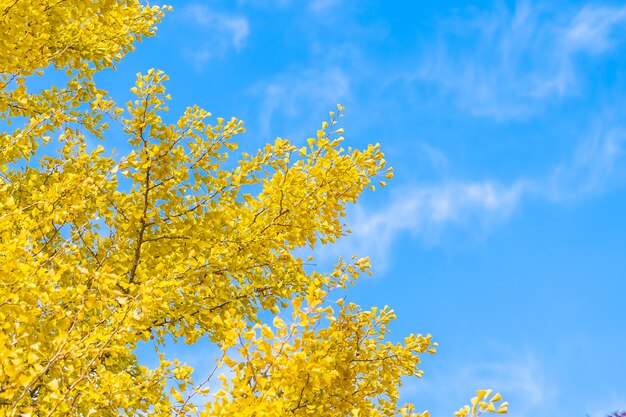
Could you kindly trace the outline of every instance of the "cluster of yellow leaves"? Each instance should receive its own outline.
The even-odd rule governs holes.
[[[381,185],[392,176],[377,144],[360,150],[342,148],[342,130],[335,127],[341,107],[302,148],[280,138],[251,155],[242,152],[235,163],[226,160],[237,155],[234,137],[245,129],[238,119],[209,121],[210,113],[192,106],[170,124],[164,73],[154,70],[138,75],[132,93],[137,97],[122,108],[94,83],[94,73],[113,66],[141,37],[152,36],[165,8],[146,6],[135,0],[0,0],[0,115],[6,131],[0,134],[0,414],[11,416],[46,415],[214,415],[421,416],[412,405],[398,406],[398,390],[403,376],[419,376],[420,354],[435,352],[430,336],[412,335],[399,344],[386,340],[388,323],[395,317],[390,308],[363,310],[356,305],[327,299],[334,288],[345,288],[370,268],[367,258],[338,263],[330,274],[312,273],[294,249],[332,242],[348,232],[341,220],[347,207],[379,176]],[[193,368],[162,355],[169,337],[191,344],[207,338],[223,353],[218,365],[229,369],[230,376],[221,376],[221,387],[209,398],[205,382],[193,382]],[[109,156],[101,145],[90,150],[87,137],[104,138],[109,118],[121,124],[132,150],[121,158]],[[151,342],[161,358],[152,369],[140,364],[134,351],[140,342]],[[65,71],[66,86],[34,89],[32,80],[44,80],[49,72]]]
[[[290,303],[287,314],[276,314],[271,325],[258,323],[251,327],[233,317],[229,317],[227,325],[232,329],[226,339],[226,344],[238,347],[236,355],[228,354],[222,360],[235,371],[231,378],[223,380],[223,387],[216,395],[216,399],[202,415],[241,415],[245,416],[308,415],[333,416],[337,415],[392,416],[413,409],[408,406],[397,409],[398,389],[402,375],[422,376],[417,367],[422,353],[434,353],[435,345],[430,336],[412,335],[405,338],[403,343],[392,343],[385,340],[388,323],[396,317],[388,307],[363,311],[357,305],[339,300],[332,305],[327,304],[328,287],[342,286],[355,277],[345,273],[352,268],[365,272],[369,266],[366,259],[358,259],[352,264],[340,263],[332,274],[323,276],[314,274],[314,280],[303,297],[297,297]]]
[[[498,393],[494,394],[491,398],[489,398],[493,390],[477,390],[477,396],[471,399],[471,407],[467,405],[457,411],[454,415],[457,417],[476,417],[485,412],[490,412],[500,414],[507,414],[508,404],[507,402],[501,402],[502,396]]]
[[[0,133],[1,144],[0,165],[30,158],[38,147],[50,140],[53,131],[71,125],[79,125],[91,134],[101,138],[105,127],[101,109],[92,109],[89,103],[102,98],[107,93],[96,87],[92,77],[97,71],[114,66],[124,55],[133,50],[133,42],[154,35],[157,23],[167,8],[141,5],[138,0],[0,0],[0,114],[9,126],[14,120],[21,124],[11,133]],[[65,86],[54,85],[35,92],[29,90],[27,80],[31,78],[40,81],[48,73],[65,74]],[[104,109],[112,107],[111,101],[106,99],[102,102]]]

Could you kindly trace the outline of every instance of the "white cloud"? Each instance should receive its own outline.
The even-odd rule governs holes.
[[[319,13],[320,12],[325,12],[341,3],[341,0],[313,0],[310,4],[310,9],[315,12]]]
[[[238,5],[244,5],[251,4],[258,7],[273,8],[283,8],[287,6],[295,6],[299,8],[302,8],[304,2],[295,2],[291,0],[237,0]],[[308,3],[308,9],[316,13],[325,12],[340,4],[343,0],[310,0]]]
[[[277,7],[281,8],[287,6],[291,4],[291,0],[237,0],[238,5],[244,5],[251,4],[257,6],[262,6],[268,8]]]
[[[282,136],[288,136],[294,138],[302,136],[321,123],[320,116],[326,115],[329,110],[333,110],[337,103],[347,99],[350,95],[350,81],[348,77],[340,68],[328,67],[321,70],[307,70],[283,73],[266,82],[260,83],[250,90],[250,94],[261,97],[259,113],[259,130],[264,137],[273,133],[273,125],[281,119],[298,120],[299,129],[310,128],[306,131],[300,130],[278,133]],[[293,122],[287,125],[294,126]]]
[[[404,235],[430,243],[438,243],[440,236],[451,227],[464,228],[471,232],[480,234],[508,218],[525,200],[533,198],[555,203],[579,200],[593,195],[597,195],[626,182],[626,129],[598,124],[585,135],[569,158],[544,175],[536,178],[522,177],[508,184],[490,180],[475,181],[449,180],[427,184],[413,184],[399,187],[386,204],[376,208],[368,208],[358,204],[352,211],[347,220],[352,232],[334,245],[317,249],[316,254],[321,259],[335,259],[339,256],[370,255],[378,271],[383,271],[390,262],[389,257],[394,243]],[[445,160],[445,156],[437,153],[435,158]]]
[[[429,240],[436,240],[438,235],[452,224],[469,227],[477,223],[483,226],[505,219],[514,211],[524,194],[529,191],[531,185],[522,181],[506,186],[489,181],[482,182],[446,182],[441,184],[415,185],[405,187],[392,197],[390,202],[383,207],[376,210],[369,210],[357,205],[348,222],[351,227],[352,233],[332,246],[322,248],[317,253],[322,259],[356,255],[372,257],[377,270],[384,270],[387,265],[387,257],[394,242],[401,234],[408,234],[414,237]]]
[[[247,17],[219,13],[202,4],[191,4],[181,9],[181,15],[185,21],[193,24],[201,33],[196,35],[193,39],[187,39],[188,43],[185,50],[185,55],[192,60],[197,69],[201,69],[211,59],[222,56],[230,50],[239,51],[244,45],[250,33],[249,23]]]
[[[577,199],[592,194],[600,193],[624,179],[625,171],[624,167],[625,163],[624,158],[626,154],[626,132],[624,128],[611,126],[607,127],[598,123],[578,146],[570,160],[560,164],[555,168],[547,180],[542,185],[543,193],[548,199],[557,201]]]
[[[418,142],[417,146],[420,152],[423,153],[427,160],[434,170],[438,171],[442,171],[448,168],[448,159],[444,153],[440,150],[424,142]]]
[[[472,114],[500,119],[525,117],[538,111],[549,101],[580,92],[582,74],[576,69],[579,55],[596,55],[607,52],[619,44],[618,29],[626,24],[626,6],[612,7],[586,6],[578,10],[552,9],[547,5],[534,4],[526,1],[519,1],[512,10],[501,6],[487,14],[482,14],[445,24],[439,40],[433,48],[432,41],[424,52],[427,57],[421,64],[417,72],[411,78],[437,85],[446,93],[455,97],[458,104]]]
[[[481,216],[485,213],[499,217],[506,217],[517,204],[525,186],[520,183],[507,188],[491,182],[450,182],[438,185],[421,186],[414,186],[401,191],[383,211],[373,214],[357,210],[357,225],[353,231],[356,236],[378,236],[377,240],[389,241],[390,237],[402,230],[418,233],[432,227],[449,223],[463,223],[473,216]]]
[[[539,417],[547,417],[552,415],[554,402],[558,392],[546,374],[545,367],[530,351],[523,352],[509,352],[503,356],[502,352],[495,352],[496,359],[470,363],[456,368],[452,367],[428,372],[422,380],[409,379],[401,393],[403,401],[415,401],[420,408],[428,407],[433,415],[450,415],[459,408],[469,403],[470,398],[474,396],[477,389],[491,388],[503,395],[505,401],[510,402],[508,417],[534,416]]]
[[[613,36],[613,32],[616,27],[624,23],[626,19],[626,6],[618,7],[585,6],[574,17],[565,31],[563,43],[572,51],[585,51],[595,53],[601,53],[616,45],[617,40]]]

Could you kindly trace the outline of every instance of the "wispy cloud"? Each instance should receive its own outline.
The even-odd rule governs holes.
[[[287,132],[280,132],[280,135],[288,135],[294,139],[298,136],[302,136],[320,123],[319,117],[335,107],[337,103],[346,99],[351,95],[350,80],[346,73],[337,67],[328,67],[320,70],[314,69],[310,70],[290,71],[280,74],[269,80],[258,84],[250,89],[249,94],[260,98],[259,117],[258,121],[261,134],[265,136],[272,134],[274,125],[285,120],[292,121],[286,125],[294,126],[298,125],[308,127],[308,131],[294,130]],[[297,125],[292,122],[298,120]]]
[[[570,202],[597,195],[626,182],[626,129],[615,125],[604,126],[600,123],[583,136],[572,155],[543,176],[535,177],[521,177],[511,183],[503,183],[490,179],[476,181],[466,180],[447,180],[425,184],[411,184],[398,187],[387,203],[377,208],[368,208],[361,205],[354,208],[347,221],[353,232],[332,247],[320,249],[317,254],[323,259],[356,254],[371,256],[378,270],[383,271],[390,261],[389,257],[394,244],[404,235],[429,243],[437,243],[444,232],[452,227],[461,228],[480,235],[511,216],[525,200],[534,199],[553,203]],[[435,159],[439,160],[446,157],[437,153]]]
[[[574,153],[571,159],[558,165],[542,186],[544,194],[548,199],[557,201],[577,199],[588,195],[601,193],[623,180],[626,173],[626,128],[619,126],[606,126],[601,123],[597,123],[580,143]]]
[[[558,393],[545,371],[545,367],[531,351],[522,352],[496,353],[490,356],[497,356],[494,360],[474,362],[456,368],[452,366],[438,371],[431,371],[421,380],[410,380],[401,393],[403,400],[414,401],[422,408],[421,404],[428,405],[433,415],[449,415],[468,402],[477,389],[492,388],[501,393],[510,404],[508,416],[513,417],[531,416],[546,417],[553,415],[554,409],[552,405]]]
[[[472,114],[498,119],[519,118],[535,113],[552,100],[580,92],[583,75],[577,68],[577,60],[582,55],[594,56],[610,51],[624,39],[624,32],[616,30],[626,24],[626,6],[587,6],[576,10],[525,1],[519,1],[512,10],[504,6],[498,7],[488,13],[482,13],[443,23],[439,41],[430,44],[423,52],[428,57],[423,61],[414,77],[422,82],[433,83],[444,92],[453,96],[458,104]]]
[[[257,7],[272,8],[283,8],[287,6],[294,6],[294,5],[302,10],[309,10],[315,13],[325,12],[334,8],[343,2],[340,0],[313,0],[303,3],[291,0],[237,0],[238,5],[253,5]],[[305,7],[301,7],[305,4]]]
[[[245,5],[251,4],[257,6],[262,6],[268,8],[280,7],[278,8],[284,7],[290,5],[291,0],[237,0],[237,2],[240,6]]]
[[[188,5],[182,8],[180,13],[186,23],[191,23],[201,34],[193,38],[186,38],[191,43],[185,46],[184,53],[194,64],[197,69],[202,69],[210,59],[222,56],[229,50],[237,51],[241,49],[250,33],[250,26],[247,18],[243,16],[223,14],[213,10],[206,5],[197,3]]]
[[[332,8],[340,4],[342,0],[315,0],[311,1],[310,6],[309,6],[311,10],[318,13],[327,11]]]
[[[349,237],[351,250],[361,254],[371,254],[383,268],[387,254],[397,236],[405,233],[417,238],[433,239],[445,228],[453,224],[460,226],[467,226],[471,223],[479,222],[483,224],[503,219],[510,216],[529,186],[523,182],[505,186],[489,181],[483,182],[448,182],[423,186],[417,185],[408,186],[393,196],[389,204],[377,211],[369,211],[358,206],[353,217],[352,235]]]
[[[618,41],[614,35],[614,29],[619,26],[624,24],[626,17],[626,6],[619,7],[599,6],[592,6],[588,5],[579,10],[569,24],[564,32],[564,43],[570,51],[585,51],[593,53],[601,53],[615,46]]]

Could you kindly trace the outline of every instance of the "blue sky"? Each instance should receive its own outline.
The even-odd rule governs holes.
[[[437,416],[449,416],[468,401],[476,388],[491,387],[509,399],[511,417],[600,417],[618,408],[626,409],[626,215],[626,3],[577,1],[462,2],[458,1],[251,0],[190,2],[175,0],[156,37],[147,40],[120,64],[116,73],[103,75],[111,93],[125,99],[136,72],[155,67],[168,72],[174,112],[196,103],[219,116],[236,116],[246,121],[247,133],[240,138],[244,148],[257,148],[279,136],[304,144],[338,102],[347,108],[342,121],[348,144],[356,147],[379,141],[396,176],[386,189],[365,195],[347,218],[354,234],[335,245],[317,251],[321,269],[340,255],[372,256],[375,277],[363,279],[349,296],[366,307],[389,304],[399,315],[392,332],[395,338],[411,332],[431,333],[440,346],[438,354],[424,359],[425,377],[405,384],[402,397]],[[205,346],[171,351],[202,369],[211,365]]]

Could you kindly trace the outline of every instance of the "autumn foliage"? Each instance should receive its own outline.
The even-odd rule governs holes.
[[[408,335],[401,344],[387,341],[388,325],[396,316],[389,308],[367,310],[329,295],[334,288],[346,288],[370,268],[367,258],[339,261],[330,273],[315,272],[293,250],[334,241],[348,232],[342,221],[347,204],[392,175],[377,144],[362,150],[345,148],[337,122],[341,107],[302,148],[280,138],[251,155],[238,153],[235,137],[245,130],[241,120],[211,119],[210,113],[193,105],[178,117],[168,114],[165,73],[152,69],[138,75],[131,90],[136,97],[122,108],[93,79],[97,72],[110,69],[144,37],[152,36],[167,7],[146,6],[135,0],[0,0],[0,115],[3,123],[0,141],[0,416],[115,415],[359,416],[428,415],[414,411],[414,405],[398,405],[401,377],[422,375],[417,367],[422,354],[435,352],[430,335]],[[208,339],[221,353],[211,380],[193,380],[193,368],[161,357],[157,367],[144,366],[134,352],[139,343],[150,342],[160,354],[172,338],[191,344]],[[456,414],[462,416],[488,411],[506,412],[506,404],[494,405],[501,397],[481,390],[476,401]],[[109,139],[110,123],[120,126],[132,150],[122,156],[109,153],[119,136]],[[55,85],[33,88],[53,80]],[[209,393],[207,383],[219,387]]]

